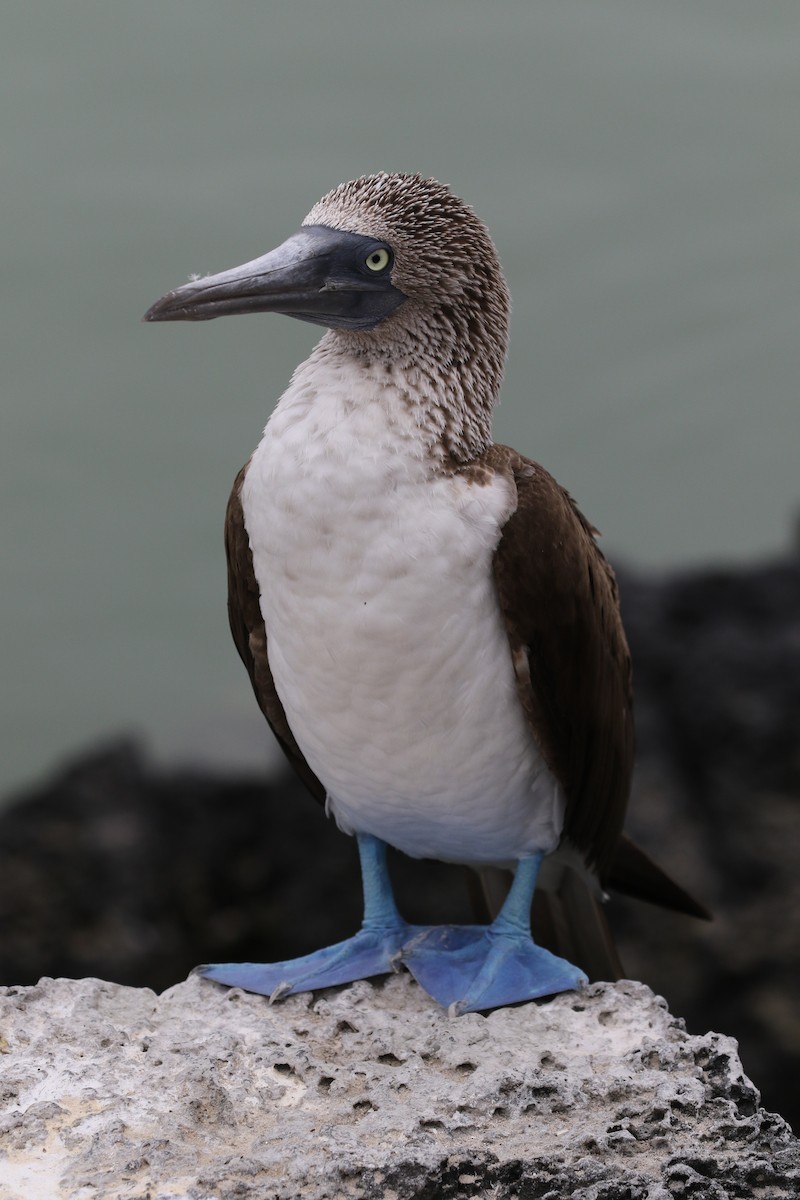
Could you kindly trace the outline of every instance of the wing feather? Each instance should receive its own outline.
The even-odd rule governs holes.
[[[490,450],[487,465],[504,473],[516,485],[517,507],[503,529],[493,563],[499,603],[506,622],[519,695],[539,748],[566,794],[565,836],[576,845],[603,879],[608,873],[619,843],[630,787],[633,759],[633,734],[631,661],[620,615],[615,575],[595,543],[595,531],[566,492],[543,468],[502,445]]]
[[[290,729],[283,706],[277,694],[269,664],[267,648],[267,635],[261,611],[259,591],[253,567],[252,555],[241,503],[241,491],[249,462],[237,475],[227,505],[225,525],[225,541],[228,569],[228,612],[231,631],[240,656],[248,672],[257,701],[289,762],[317,800],[325,802],[325,789],[306,761]]]

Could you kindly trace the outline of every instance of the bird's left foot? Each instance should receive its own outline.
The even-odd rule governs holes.
[[[424,989],[453,1015],[490,1009],[579,988],[588,982],[586,975],[578,968],[534,943],[529,934],[521,931],[499,930],[491,926],[439,926],[424,930],[404,945],[401,960]]]

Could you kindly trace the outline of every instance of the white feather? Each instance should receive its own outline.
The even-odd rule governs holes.
[[[323,344],[298,370],[270,420],[249,467],[241,495],[267,634],[271,670],[292,731],[309,763],[327,789],[329,808],[344,831],[372,833],[410,855],[466,862],[505,862],[556,846],[563,822],[563,795],[536,748],[517,697],[508,642],[496,598],[490,561],[515,500],[504,478],[479,483],[436,469],[408,398],[382,371],[326,351]]]

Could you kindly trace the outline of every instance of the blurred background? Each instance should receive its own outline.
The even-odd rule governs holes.
[[[146,328],[139,317],[157,297],[195,272],[216,271],[256,256],[290,235],[319,196],[341,180],[380,168],[433,174],[469,200],[493,231],[514,295],[512,347],[496,433],[553,470],[604,533],[605,552],[646,568],[743,560],[787,546],[800,501],[800,236],[800,15],[794,1],[754,5],[746,0],[507,0],[502,3],[350,0],[218,5],[200,0],[108,6],[92,0],[12,2],[3,6],[0,63],[3,181],[1,525],[2,566],[0,792],[29,780],[77,745],[120,729],[139,731],[160,756],[220,757],[233,764],[261,753],[260,722],[226,629],[221,525],[227,493],[295,366],[318,337],[314,328],[280,317]]]
[[[720,605],[753,564],[793,558],[800,500],[800,118],[800,14],[795,0],[756,5],[746,0],[449,0],[299,0],[291,4],[178,0],[107,6],[96,0],[9,0],[0,20],[0,125],[2,129],[2,318],[0,798],[26,794],[68,757],[124,732],[144,744],[157,767],[258,772],[271,767],[273,751],[227,632],[221,527],[227,493],[295,366],[317,338],[314,328],[278,317],[146,327],[140,316],[155,299],[196,272],[217,271],[256,256],[292,234],[318,197],[341,180],[379,169],[417,171],[443,179],[487,220],[515,297],[511,352],[496,435],[548,466],[604,532],[603,550],[633,574],[627,618],[662,642],[658,614],[670,620],[677,662],[686,649],[686,595],[679,587],[664,600],[657,581],[712,572]],[[762,695],[770,680],[787,677],[799,637],[785,586],[777,609],[742,599],[742,620],[760,613],[759,648],[781,619],[789,631],[724,734],[720,761],[729,773],[749,730],[769,726],[754,761],[753,788],[780,759]],[[693,693],[715,675],[707,651],[720,629],[703,616],[699,638],[670,730],[709,731]],[[650,781],[694,812],[703,771],[683,746],[671,793],[661,760]],[[767,708],[781,724],[786,767],[769,794],[795,797],[794,692]],[[642,650],[640,677],[658,704],[664,700],[665,663]],[[782,1027],[800,1055],[797,1020],[770,1000],[762,1024]],[[794,828],[781,818],[770,823],[771,845],[784,844]],[[667,842],[676,824],[668,796],[657,835]],[[102,797],[110,779],[105,761],[89,792]],[[641,745],[650,737],[645,698]]]

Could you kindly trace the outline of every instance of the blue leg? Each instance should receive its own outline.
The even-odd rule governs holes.
[[[530,908],[543,854],[519,861],[511,889],[499,914],[490,926],[446,926],[420,931],[403,949],[402,960],[424,989],[453,1015],[489,1009],[577,988],[589,981],[582,971],[533,942],[530,930]]]
[[[269,996],[271,1003],[286,995],[345,983],[398,969],[400,951],[404,943],[419,931],[419,927],[410,926],[401,917],[396,907],[386,864],[386,845],[379,840],[366,834],[357,836],[361,865],[364,900],[364,918],[360,931],[347,940],[297,959],[271,964],[248,963],[214,964],[197,968],[200,974],[214,981]]]

